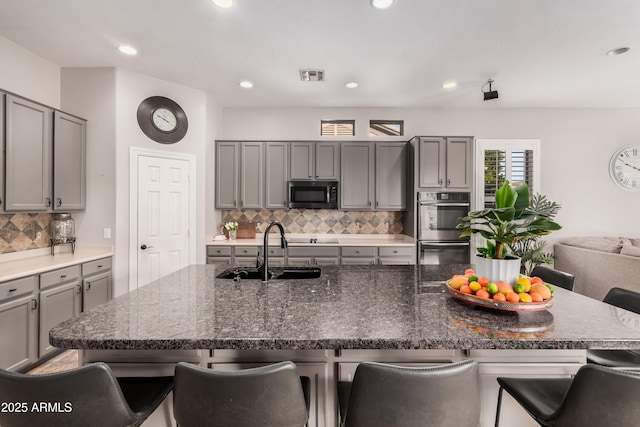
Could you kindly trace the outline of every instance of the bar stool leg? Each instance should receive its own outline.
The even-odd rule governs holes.
[[[496,414],[495,423],[495,427],[499,427],[499,422],[501,407],[501,405],[503,390],[502,386],[500,386],[498,396]]]

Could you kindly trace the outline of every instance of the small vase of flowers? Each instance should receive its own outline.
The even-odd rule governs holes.
[[[237,231],[238,227],[238,223],[236,222],[228,222],[224,224],[225,229],[228,231],[229,236],[229,240],[236,240]]]

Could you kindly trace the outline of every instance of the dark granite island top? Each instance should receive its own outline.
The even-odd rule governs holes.
[[[192,265],[93,309],[52,329],[50,333],[50,342],[58,348],[106,350],[248,349],[531,349],[580,349],[595,348],[640,349],[640,316],[563,289],[556,289],[553,307],[546,311],[530,313],[501,312],[468,305],[453,299],[445,289],[444,280],[464,270],[465,266],[323,266],[320,279],[271,281],[265,284],[257,280],[234,281],[214,278],[221,268],[211,265]]]

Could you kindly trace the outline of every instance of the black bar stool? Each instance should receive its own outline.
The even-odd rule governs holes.
[[[229,372],[216,371],[181,362],[175,368],[174,417],[180,427],[232,426],[237,427],[271,426],[286,427],[302,427],[307,423],[308,415],[303,385],[308,382],[298,376],[295,364],[291,362],[283,362],[261,367]]]
[[[569,273],[542,266],[536,266],[532,271],[532,277],[537,276],[545,282],[552,284],[552,285],[561,287],[568,290],[573,291],[575,284],[575,276]]]
[[[503,390],[507,391],[529,414],[539,425],[547,427],[583,427],[588,426],[637,427],[640,419],[640,406],[637,402],[637,397],[640,393],[640,374],[593,365],[584,365],[576,374],[574,378],[496,378],[500,386],[498,397],[495,426],[499,427],[499,420]]]
[[[473,359],[456,363],[426,367],[408,367],[368,362],[358,364],[353,382],[340,382],[338,386],[341,417],[345,427],[387,427],[391,426],[412,427],[478,427],[480,422],[480,398],[478,364]]]
[[[58,373],[42,375],[28,375],[0,370],[0,402],[22,402],[26,404],[25,412],[12,411],[8,412],[0,411],[0,426],[5,427],[31,427],[35,426],[62,427],[81,425],[100,427],[129,426],[140,426],[163,401],[173,388],[173,377],[138,377],[115,378],[107,364],[98,362],[75,369]],[[38,410],[41,404],[53,406]]]
[[[640,350],[588,350],[587,355],[587,362],[610,367],[623,367],[640,369]],[[640,314],[640,293],[617,287],[610,289],[602,301],[620,308]]]

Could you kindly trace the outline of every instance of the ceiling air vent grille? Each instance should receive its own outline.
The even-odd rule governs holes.
[[[302,81],[324,81],[325,70],[313,69],[301,69],[300,72],[300,77]]]

